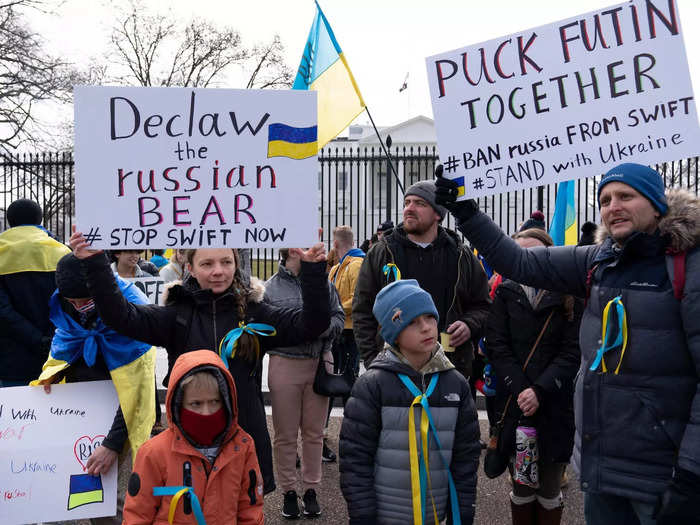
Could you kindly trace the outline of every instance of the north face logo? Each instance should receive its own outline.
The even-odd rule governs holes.
[[[458,393],[449,393],[444,396],[445,399],[449,402],[458,402],[460,401],[460,397]]]

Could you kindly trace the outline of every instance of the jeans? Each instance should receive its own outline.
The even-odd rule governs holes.
[[[655,505],[627,498],[605,494],[584,492],[584,513],[586,525],[655,525],[657,520],[652,517]]]

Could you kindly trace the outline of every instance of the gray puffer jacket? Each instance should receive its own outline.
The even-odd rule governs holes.
[[[600,244],[592,246],[521,249],[481,212],[459,225],[460,229],[497,272],[520,283],[589,298],[580,328],[581,366],[576,384],[575,403],[576,428],[574,463],[579,469],[583,490],[610,494],[654,504],[670,481],[674,465],[700,476],[700,268],[700,199],[687,192],[675,190],[667,193],[669,211],[662,219],[655,234],[634,233],[621,248],[604,231]],[[623,357],[618,349],[605,354],[608,372],[589,370],[601,345],[603,311],[608,302],[620,295],[626,311],[629,343]],[[674,259],[665,253],[669,251],[685,251],[686,270],[683,300],[675,299],[669,274]],[[619,373],[614,373],[619,362]]]
[[[343,494],[346,500],[351,524],[404,524],[413,522],[410,461],[408,431],[409,411],[414,397],[398,376],[399,372],[408,376],[423,393],[435,372],[440,374],[434,391],[428,399],[442,447],[442,453],[453,477],[457,491],[461,523],[468,525],[473,522],[478,463],[480,454],[478,420],[467,381],[448,360],[439,345],[438,350],[429,362],[418,372],[404,362],[387,346],[372,362],[367,372],[358,379],[346,404],[340,437],[340,481]],[[440,521],[450,514],[447,472],[435,442],[430,439],[429,465],[434,499]],[[427,525],[433,523],[431,505],[428,499],[425,516]],[[421,409],[415,408],[416,425],[420,420]],[[417,443],[421,442],[417,431]]]
[[[290,358],[298,358],[302,359],[317,358],[324,351],[330,349],[334,341],[343,330],[345,318],[344,312],[340,303],[337,291],[329,280],[328,285],[329,304],[331,318],[329,326],[317,339],[291,347],[281,347],[269,348],[268,353],[272,355],[279,355]],[[301,282],[298,276],[293,275],[284,265],[279,264],[278,272],[273,275],[265,284],[264,302],[282,308],[301,308],[303,304],[301,288]]]

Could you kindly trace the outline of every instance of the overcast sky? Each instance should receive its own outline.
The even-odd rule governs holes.
[[[432,116],[426,73],[425,57],[477,43],[620,3],[613,0],[460,0],[319,0],[344,52],[377,125],[393,125],[416,115]],[[275,33],[279,34],[285,46],[289,65],[296,71],[315,11],[313,0],[149,0],[151,10],[166,12],[170,10],[185,21],[195,16],[238,29],[247,44],[270,40]],[[113,2],[102,0],[64,0],[55,4],[56,15],[32,15],[32,27],[45,37],[51,50],[78,64],[85,64],[105,50],[114,16]],[[695,90],[700,84],[700,32],[692,26],[700,20],[700,0],[677,0]],[[407,72],[408,91],[398,92]],[[363,123],[368,119],[362,114],[357,121]],[[667,0],[657,0],[661,6]]]

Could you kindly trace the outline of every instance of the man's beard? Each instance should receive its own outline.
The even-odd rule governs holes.
[[[414,221],[411,226],[407,225],[404,218],[403,228],[405,232],[409,234],[422,235],[428,232],[432,225],[428,225],[424,224],[419,221],[413,216]]]

